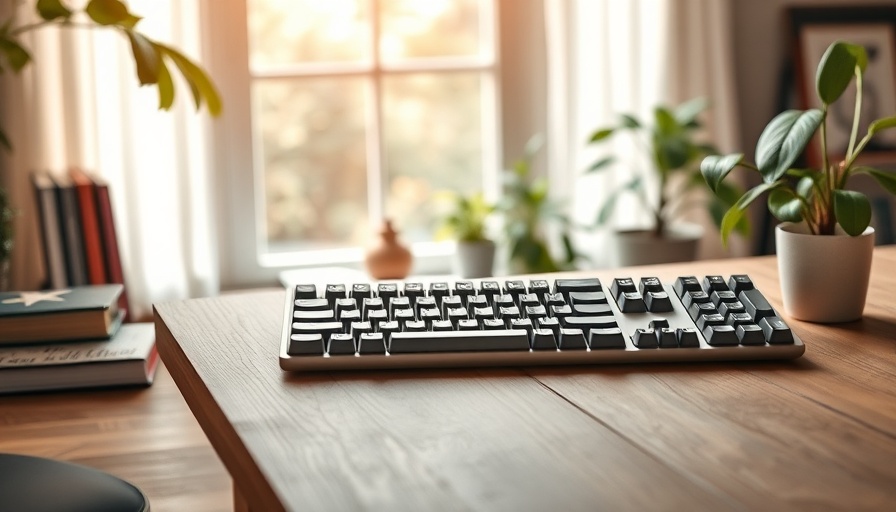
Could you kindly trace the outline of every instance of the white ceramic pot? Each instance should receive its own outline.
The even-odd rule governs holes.
[[[847,322],[860,319],[863,313],[867,292],[874,245],[874,229],[870,226],[858,237],[847,236],[838,226],[838,234],[833,236],[810,235],[804,224],[782,223],[776,227],[776,248],[784,308],[791,317],[802,320],[823,323]]]
[[[455,273],[462,278],[474,278],[491,277],[493,274],[493,265],[496,247],[494,242],[487,240],[480,241],[461,241],[457,243],[455,259]]]
[[[660,238],[653,236],[652,231],[644,230],[617,231],[614,236],[616,247],[616,266],[626,266],[691,261],[696,259],[699,242],[703,234],[703,228],[697,224],[685,223],[679,223],[666,229],[666,236]]]

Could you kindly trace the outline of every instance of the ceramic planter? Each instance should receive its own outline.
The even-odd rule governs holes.
[[[484,240],[480,241],[458,241],[455,256],[455,273],[462,278],[474,278],[491,277],[493,274],[493,265],[495,253],[495,243],[489,240]]]
[[[863,234],[856,237],[849,236],[838,229],[838,234],[833,236],[810,235],[804,224],[783,223],[776,227],[776,248],[784,308],[791,317],[802,320],[823,323],[846,322],[861,319],[863,312],[868,286],[874,243],[874,228],[868,227]]]
[[[619,231],[615,233],[616,257],[615,266],[628,266],[690,261],[696,259],[698,245],[703,233],[702,227],[696,224],[686,223],[680,223],[666,229],[666,236],[660,238],[653,236],[652,231],[644,230]]]

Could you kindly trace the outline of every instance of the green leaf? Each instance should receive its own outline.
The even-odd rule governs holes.
[[[720,227],[720,232],[723,241],[723,245],[727,246],[727,241],[731,232],[743,218],[748,206],[765,192],[772,190],[782,185],[782,181],[771,183],[763,183],[747,191],[728,211],[723,218]]]
[[[73,12],[69,9],[59,0],[37,0],[36,9],[41,18],[47,21],[51,21],[60,18],[67,20],[72,16]]]
[[[154,84],[159,82],[161,62],[162,58],[157,48],[153,45],[151,41],[141,34],[132,30],[125,30],[131,45],[139,81],[141,85]]]
[[[871,175],[883,188],[892,194],[896,195],[896,172],[891,171],[889,172],[866,167],[860,167],[855,169],[854,171]]]
[[[803,218],[802,211],[803,205],[799,198],[796,196],[792,190],[784,188],[774,189],[769,195],[768,200],[768,207],[771,213],[779,220],[785,222],[800,222]]]
[[[669,110],[663,107],[656,107],[654,110],[654,114],[657,133],[665,135],[672,135],[681,132],[681,126]]]
[[[615,161],[615,158],[611,156],[607,156],[594,162],[585,172],[592,172],[603,169]]]
[[[133,28],[141,18],[130,13],[126,5],[120,0],[90,0],[86,6],[85,11],[92,20],[98,24],[103,25],[118,25],[127,28]]]
[[[695,121],[698,115],[707,108],[708,102],[705,98],[699,97],[688,101],[682,104],[675,109],[674,116],[680,125],[685,126]]]
[[[157,85],[159,97],[159,110],[169,110],[173,104],[175,97],[175,90],[171,75],[163,59],[159,58],[159,72]]]
[[[735,204],[742,195],[742,190],[726,183],[721,183],[717,191],[717,195],[710,203],[710,213],[714,221],[717,228],[720,228],[723,217],[726,212],[731,206]],[[748,217],[744,215],[737,223],[734,228],[735,231],[744,236],[748,236],[750,232],[750,222]]]
[[[31,60],[31,57],[27,50],[16,41],[10,38],[0,39],[0,52],[2,52],[10,66],[17,73],[23,69]]]
[[[775,182],[792,166],[802,153],[823,120],[823,113],[815,108],[806,111],[790,110],[783,112],[774,118],[765,128],[759,138],[756,149],[756,162],[765,183]]]
[[[802,198],[808,200],[811,196],[815,183],[814,177],[810,176],[804,176],[797,182],[796,191],[797,195]]]
[[[838,189],[840,190],[834,190],[834,210],[837,221],[846,233],[852,236],[857,236],[863,233],[870,223],[871,219],[872,211],[870,202],[864,194],[855,191]]]
[[[740,153],[721,156],[722,155],[713,155],[705,157],[702,161],[700,167],[700,171],[712,191],[717,192],[719,186],[723,180],[738,164],[742,162],[744,155]]]
[[[212,117],[220,115],[222,109],[222,105],[220,97],[213,83],[203,70],[178,51],[172,48],[159,43],[153,43],[153,45],[172,60],[185,78],[190,87],[197,110],[202,106],[203,99]]]
[[[871,136],[879,132],[884,130],[889,129],[896,127],[896,116],[892,116],[876,120],[869,125],[868,132]]]
[[[544,145],[545,139],[543,135],[539,133],[534,135],[528,140],[524,149],[524,158],[528,161],[532,161],[537,153],[539,152]]]
[[[603,140],[607,138],[614,133],[615,130],[612,128],[604,128],[595,131],[589,138],[589,143],[597,142]]]
[[[620,114],[621,122],[621,126],[628,129],[637,129],[642,126],[639,120],[632,115],[628,114]]]
[[[816,73],[816,92],[823,103],[829,105],[833,103],[840,97],[847,87],[855,74],[855,69],[858,63],[857,55],[864,54],[864,48],[837,40],[829,46],[822,57]]]

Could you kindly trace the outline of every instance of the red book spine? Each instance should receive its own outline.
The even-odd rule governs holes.
[[[110,283],[116,283],[124,285],[124,277],[114,220],[109,187],[105,181],[97,177],[93,177],[95,196],[99,218],[107,275]],[[125,311],[125,321],[129,320],[129,309],[126,285],[119,298],[119,308]]]
[[[81,169],[71,169],[70,175],[75,185],[77,192],[84,246],[84,250],[87,266],[89,283],[96,285],[107,283],[105,259],[103,252],[98,214],[93,182]]]

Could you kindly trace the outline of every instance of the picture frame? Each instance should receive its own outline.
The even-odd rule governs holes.
[[[869,60],[864,76],[862,110],[857,138],[864,136],[871,120],[896,113],[896,5],[849,5],[841,6],[807,7],[792,7],[788,9],[788,21],[793,63],[796,108],[821,108],[821,103],[815,91],[815,76],[818,64],[828,46],[836,40],[844,40],[865,46]],[[827,136],[828,149],[831,154],[845,154],[850,135],[855,107],[855,82],[853,82],[838,101],[830,106]],[[896,166],[896,130],[878,134],[863,152],[862,161],[872,165]],[[808,165],[819,168],[818,151],[809,151],[807,155]]]

